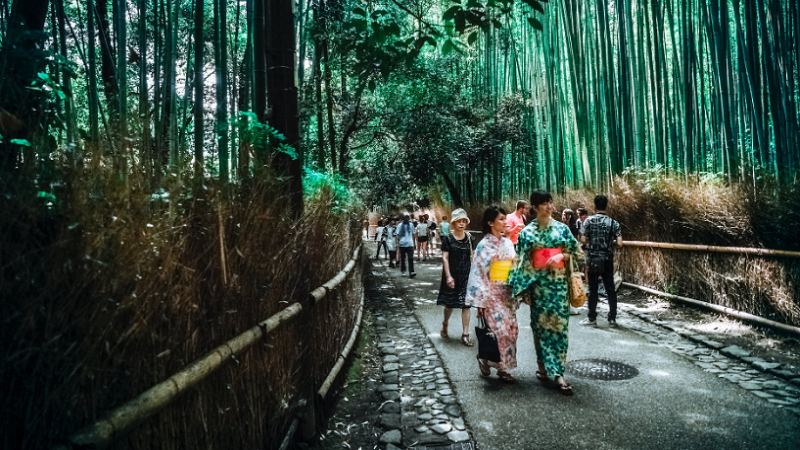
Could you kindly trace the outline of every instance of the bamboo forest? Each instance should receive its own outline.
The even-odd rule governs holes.
[[[787,0],[0,0],[0,400],[0,448],[237,448],[524,449],[537,448],[709,448],[718,429],[721,448],[787,448],[797,445],[800,410],[800,245],[792,229],[800,219],[800,1]],[[563,304],[556,314],[523,280],[528,257],[530,270],[566,270]],[[471,273],[501,257],[506,240],[514,259],[506,291],[481,287]],[[674,401],[681,418],[649,423],[661,413],[597,401],[564,407],[593,394],[642,404]],[[500,333],[492,341],[500,362],[486,359],[475,321],[518,332],[516,313],[527,344]],[[548,216],[567,230],[567,244],[523,243]],[[570,352],[550,357],[542,330],[569,324]],[[584,429],[582,408],[630,423],[624,430]],[[478,291],[497,296],[511,316],[484,317]],[[539,268],[527,252],[555,246],[561,259]],[[609,213],[608,245],[592,236],[592,219]],[[610,379],[581,375],[630,374],[625,390],[602,391]],[[664,367],[643,358],[642,344],[665,350]],[[486,389],[458,383],[463,372],[485,378]],[[562,430],[533,405],[566,414]],[[514,412],[543,420],[513,429]],[[599,247],[614,265],[591,266]],[[466,267],[455,264],[463,231]],[[487,287],[497,282],[495,265],[484,276]],[[576,289],[585,295],[586,306],[572,306]],[[413,224],[413,241],[404,242],[403,225]],[[758,431],[744,419],[768,418]],[[586,437],[567,446],[563,433]],[[667,378],[689,380],[667,390]]]

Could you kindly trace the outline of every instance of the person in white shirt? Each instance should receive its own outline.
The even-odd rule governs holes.
[[[375,239],[378,244],[377,246],[376,259],[380,259],[379,257],[381,248],[383,248],[385,257],[388,258],[388,250],[385,241],[383,221],[378,221],[378,226],[376,230]]]
[[[396,220],[393,216],[389,220],[389,224],[384,228],[385,242],[387,248],[389,253],[389,267],[394,268],[397,260],[397,241],[398,239],[396,231]]]
[[[420,261],[420,254],[422,257],[422,261],[426,260],[428,256],[428,248],[429,232],[427,219],[423,214],[420,218],[420,222],[416,228],[417,239],[419,243],[419,246],[417,250],[417,260]]]

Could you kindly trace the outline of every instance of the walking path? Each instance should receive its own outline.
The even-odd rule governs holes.
[[[389,449],[400,447],[430,448],[454,442],[475,442],[480,449],[639,449],[710,448],[743,449],[769,448],[778,449],[800,448],[800,387],[790,381],[796,373],[764,373],[775,368],[737,348],[721,348],[712,340],[659,321],[623,304],[618,318],[620,329],[609,329],[601,316],[598,328],[579,326],[585,312],[570,319],[570,345],[566,377],[574,385],[575,395],[567,398],[535,379],[536,364],[527,305],[518,310],[519,328],[517,384],[504,384],[494,376],[488,380],[480,378],[474,349],[460,345],[460,315],[454,314],[450,322],[450,340],[439,337],[443,309],[435,305],[441,274],[441,258],[415,264],[417,277],[409,280],[384,262],[372,261],[373,271],[389,294],[373,313],[382,357],[383,380],[377,389],[386,402],[381,408],[379,440]],[[627,376],[633,378],[610,381],[606,379]],[[474,311],[471,331],[474,339]]]

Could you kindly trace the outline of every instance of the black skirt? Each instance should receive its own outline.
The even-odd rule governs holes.
[[[437,304],[449,308],[457,308],[461,309],[470,307],[465,302],[468,281],[471,264],[472,249],[471,248],[471,238],[467,232],[464,239],[459,241],[451,234],[442,237],[442,252],[448,252],[448,257],[450,272],[455,281],[454,288],[450,288],[447,284],[446,275],[443,268]]]

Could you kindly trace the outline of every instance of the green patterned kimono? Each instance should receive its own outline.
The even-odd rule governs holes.
[[[518,257],[516,267],[512,270],[508,281],[512,288],[514,296],[519,296],[527,291],[531,298],[531,324],[532,330],[539,343],[536,347],[537,360],[543,362],[550,377],[562,376],[568,348],[568,326],[569,322],[568,281],[565,269],[546,270],[534,269],[532,265],[533,250],[543,248],[561,248],[563,253],[576,257],[580,251],[580,245],[565,224],[552,219],[549,226],[544,229],[539,229],[537,220],[534,220],[520,232],[516,250]]]

